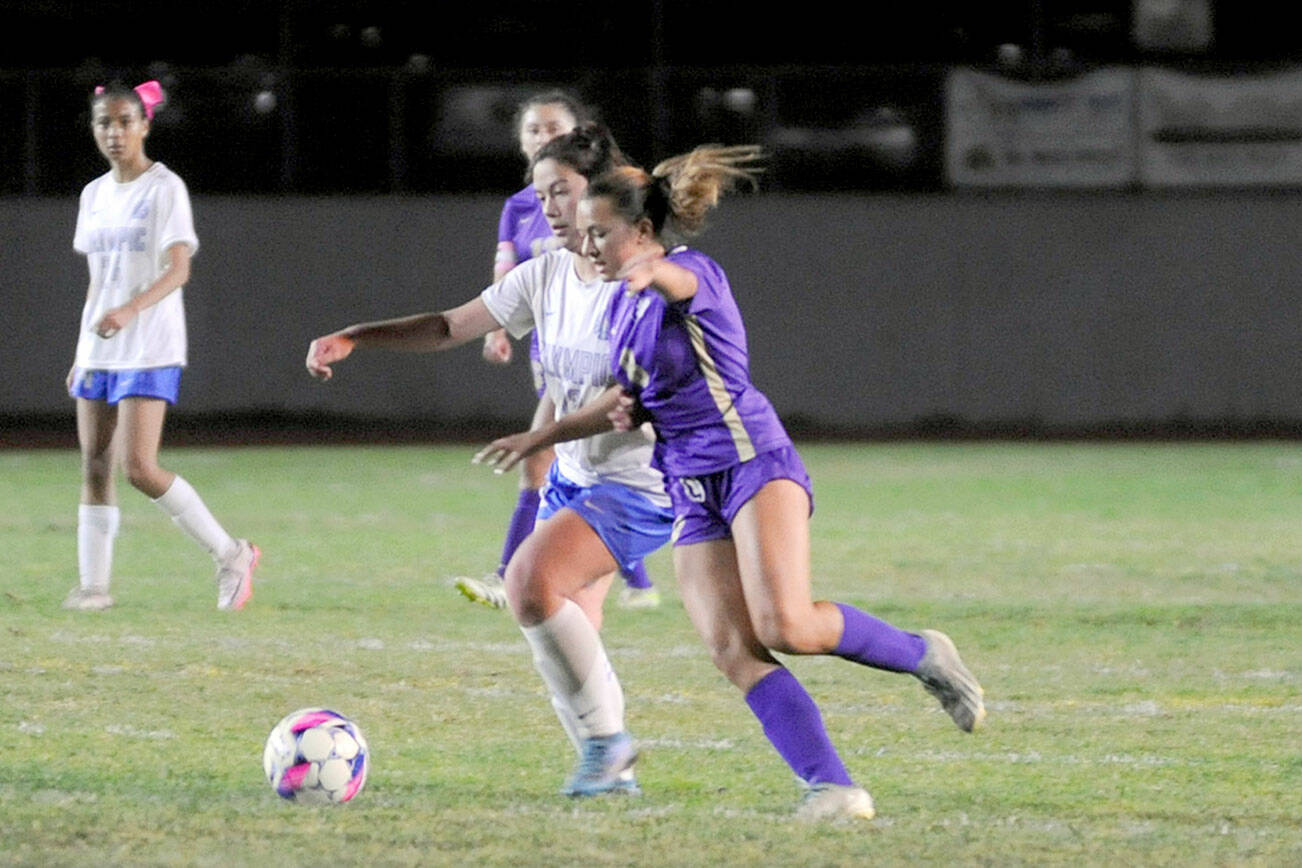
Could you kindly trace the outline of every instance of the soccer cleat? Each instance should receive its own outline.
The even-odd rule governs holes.
[[[618,606],[625,609],[654,609],[660,605],[660,594],[657,588],[653,587],[641,588],[625,586],[621,591],[618,598]]]
[[[638,783],[631,767],[625,769],[616,780],[610,791],[611,793],[620,794],[631,796],[638,796],[642,795],[642,791]]]
[[[826,783],[821,783],[811,786],[796,809],[795,815],[798,819],[810,821],[848,819],[872,819],[875,815],[873,800],[868,792],[861,787]]]
[[[260,549],[245,539],[238,539],[236,552],[218,564],[217,572],[218,600],[217,606],[219,610],[241,610],[252,595],[252,575],[260,558]]]
[[[981,725],[986,716],[982,687],[962,662],[952,640],[944,633],[933,630],[923,630],[920,634],[926,642],[926,650],[922,659],[913,673],[922,683],[926,690],[939,700],[943,708],[962,731],[971,732]]]
[[[638,748],[633,739],[625,731],[608,736],[583,739],[581,756],[575,771],[562,789],[562,794],[574,797],[594,796],[604,793],[633,793],[640,792],[634,779],[620,776],[624,771],[630,769],[638,758]]]
[[[89,589],[78,586],[73,588],[66,597],[62,605],[63,609],[78,611],[101,611],[114,606],[114,599],[104,590]]]
[[[469,577],[458,577],[455,581],[455,586],[468,600],[496,609],[505,609],[508,604],[503,577],[491,572],[480,579]]]

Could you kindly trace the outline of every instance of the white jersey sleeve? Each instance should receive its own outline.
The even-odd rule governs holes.
[[[547,394],[556,408],[556,419],[577,409],[601,394],[611,382],[608,313],[612,294],[620,290],[621,283],[579,279],[573,253],[563,250],[550,252],[524,262],[480,295],[493,317],[517,338],[536,330],[540,365]],[[651,466],[652,443],[644,431],[618,432],[613,430],[581,440],[558,443],[555,448],[558,469],[568,480],[583,487],[612,482],[637,490],[659,506],[669,506],[661,474]]]
[[[89,229],[88,224],[90,208],[89,203],[93,196],[93,189],[98,182],[93,182],[85,187],[80,195],[78,213],[73,245],[75,251],[84,255],[89,253]]]
[[[481,294],[481,298],[492,315],[512,336],[518,339],[532,331],[537,326],[536,313],[543,310],[542,300],[547,284],[558,268],[569,263],[570,254],[565,251],[559,251],[528,260],[512,269],[501,280],[485,289]]]
[[[160,257],[159,269],[167,264],[167,251],[179,242],[188,246],[192,257],[198,254],[199,241],[194,229],[192,209],[187,187],[178,175],[168,172],[164,178],[163,187],[156,201],[157,215],[157,250]]]

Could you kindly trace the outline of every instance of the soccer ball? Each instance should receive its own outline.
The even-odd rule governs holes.
[[[268,780],[280,797],[299,803],[312,804],[343,803],[353,798],[364,787],[369,765],[369,749],[365,738],[355,723],[337,712],[322,708],[303,708],[286,715],[272,730],[265,744],[263,766]]]

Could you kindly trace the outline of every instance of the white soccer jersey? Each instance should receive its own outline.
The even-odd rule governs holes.
[[[192,255],[199,250],[188,193],[183,181],[158,161],[132,182],[118,184],[109,172],[89,183],[82,192],[73,248],[87,256],[90,278],[74,363],[81,368],[115,370],[185,365],[187,348],[182,290],[178,288],[161,301],[141,312],[127,327],[109,339],[100,338],[93,329],[108,311],[124,304],[154,283],[166,271],[168,248],[177,242],[189,245]]]
[[[557,418],[580,407],[599,395],[613,382],[610,359],[608,310],[613,293],[620,291],[620,282],[582,281],[576,273],[573,256],[569,251],[553,251],[522,263],[482,293],[482,299],[494,318],[517,339],[536,329],[547,394],[555,404]],[[574,483],[587,487],[602,482],[615,482],[640,491],[660,507],[670,506],[660,472],[651,467],[652,439],[642,430],[603,433],[588,439],[557,444],[556,451],[559,470]]]

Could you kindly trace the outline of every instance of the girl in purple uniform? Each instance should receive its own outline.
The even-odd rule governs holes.
[[[497,569],[481,578],[467,576],[456,577],[455,586],[468,599],[498,609],[508,606],[504,581],[506,567],[517,548],[533,529],[539,508],[539,494],[555,456],[551,448],[539,451],[522,463],[517,501],[505,535]],[[516,266],[560,246],[543,213],[538,197],[531,183],[507,199],[500,215],[493,276],[496,283]],[[591,112],[582,103],[562,91],[550,91],[530,97],[518,106],[514,121],[521,152],[530,166],[542,146],[591,119]],[[633,568],[619,570],[626,583],[618,598],[620,605],[629,608],[655,608],[660,597],[640,560]],[[539,401],[530,426],[536,428],[554,416],[554,408],[545,391],[536,332],[530,339],[530,355],[535,388]],[[504,365],[512,360],[512,346],[505,329],[497,329],[484,336],[483,355],[487,362]]]
[[[757,148],[701,148],[658,165],[652,174],[628,166],[592,182],[580,204],[577,218],[586,253],[606,279],[624,278],[625,292],[614,297],[611,310],[611,357],[617,383],[589,406],[545,429],[498,440],[485,451],[507,465],[534,448],[614,424],[623,430],[646,414],[657,431],[655,462],[665,475],[675,514],[674,559],[684,605],[719,669],[741,690],[770,742],[809,789],[797,813],[806,818],[874,816],[871,796],[854,783],[828,737],[817,705],[794,676],[772,654],[831,654],[870,667],[916,675],[963,731],[973,731],[985,717],[982,688],[962,663],[951,640],[939,631],[905,632],[847,604],[811,599],[808,522],[812,507],[812,486],[800,459],[768,399],[750,383],[745,329],[724,270],[706,255],[683,247],[672,248],[665,234],[694,235],[721,194],[737,181],[753,181]]]

